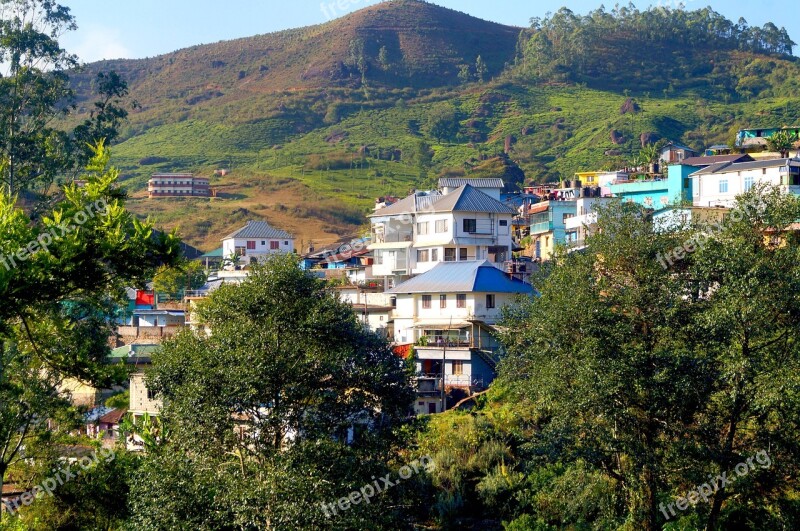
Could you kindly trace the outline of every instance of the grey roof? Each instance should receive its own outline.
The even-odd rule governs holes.
[[[372,217],[407,214],[422,212],[451,212],[455,211],[500,213],[507,214],[514,214],[517,210],[493,198],[469,184],[465,184],[445,196],[437,192],[427,193],[415,193],[388,207],[381,209],[370,215]]]
[[[247,225],[224,238],[226,240],[236,238],[248,238],[281,239],[293,239],[292,235],[285,231],[274,228],[265,221],[248,221]]]
[[[753,161],[752,157],[746,154],[734,154],[730,155],[722,155],[706,156],[690,157],[683,159],[678,165],[695,166],[707,166],[727,162],[733,163],[738,162]]]
[[[718,173],[727,173],[757,169],[787,166],[793,159],[783,158],[781,159],[772,159],[746,162],[736,163],[724,162],[712,165],[691,174],[690,176],[697,176]]]
[[[438,184],[440,189],[445,187],[450,188],[458,188],[466,184],[469,184],[474,187],[479,188],[490,188],[503,189],[505,185],[501,178],[472,178],[450,177],[439,178]]]
[[[508,293],[529,294],[533,292],[532,286],[517,279],[513,279],[486,260],[480,261],[444,262],[437,264],[434,268],[399,285],[386,292],[394,294],[431,293],[468,293],[472,292],[487,293]]]
[[[430,211],[430,207],[433,203],[442,198],[442,195],[437,191],[435,192],[417,192],[389,206],[379,210],[369,216],[369,217],[391,215],[396,215],[414,213],[421,211]]]
[[[460,188],[445,196],[432,206],[432,211],[439,212],[464,211],[467,212],[482,212],[512,214],[516,212],[514,209],[482,192],[469,184],[465,184]]]

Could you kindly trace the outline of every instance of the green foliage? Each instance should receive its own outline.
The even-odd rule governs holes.
[[[130,390],[126,390],[119,393],[115,394],[107,399],[104,404],[107,407],[118,409],[128,409],[130,406]]]
[[[201,262],[194,260],[183,260],[179,263],[174,265],[161,267],[156,273],[153,278],[153,287],[155,291],[178,297],[180,298],[186,290],[195,290],[201,288],[205,283],[207,279],[207,275],[204,266]]]
[[[501,368],[501,380],[538,415],[540,431],[531,442],[531,450],[547,464],[586,468],[579,476],[593,478],[574,499],[587,506],[563,505],[544,519],[592,521],[601,506],[606,518],[627,520],[636,528],[655,529],[664,522],[659,506],[708,481],[708,476],[728,471],[759,451],[769,449],[773,464],[793,470],[798,466],[790,433],[798,427],[786,421],[799,403],[781,390],[795,387],[798,359],[794,316],[798,313],[795,265],[800,246],[791,231],[777,245],[764,235],[785,227],[800,217],[800,200],[774,190],[755,190],[739,199],[737,212],[718,231],[697,223],[669,233],[656,231],[635,205],[612,205],[600,213],[600,232],[589,240],[586,253],[562,254],[536,283],[541,296],[507,313],[505,341],[509,353]],[[683,512],[712,528],[725,527],[731,511],[750,506],[770,507],[771,520],[787,522],[794,516],[785,494],[798,486],[774,479],[790,477],[786,473],[753,469],[747,479],[719,491],[706,503]],[[667,251],[692,246],[683,260],[663,259]],[[595,491],[601,496],[591,503]]]
[[[0,191],[0,252],[4,261],[0,270],[0,389],[0,485],[10,465],[22,459],[21,448],[26,448],[25,458],[31,458],[34,443],[51,436],[42,418],[61,418],[66,410],[66,400],[58,390],[61,382],[69,376],[104,388],[127,377],[123,368],[103,364],[109,352],[108,338],[113,332],[111,324],[125,286],[143,285],[158,265],[173,263],[180,253],[175,235],[154,236],[151,226],[136,219],[127,211],[115,185],[118,173],[108,166],[109,154],[101,143],[89,164],[84,187],[71,186],[65,187],[63,200],[35,221],[16,206],[16,200]]]
[[[347,526],[391,517],[387,504],[393,495],[358,506],[329,521],[323,514],[321,502],[333,502],[357,489],[386,468],[386,463],[396,451],[394,429],[403,422],[413,397],[406,372],[384,340],[362,328],[348,304],[341,303],[324,282],[300,270],[294,256],[280,256],[252,269],[249,277],[239,286],[222,286],[197,308],[198,320],[214,331],[211,336],[187,331],[164,344],[147,376],[149,386],[164,399],[163,424],[171,432],[167,444],[149,453],[145,473],[136,487],[135,522],[148,529],[190,525],[215,529],[226,518],[230,525],[264,527],[268,521],[279,527]],[[190,485],[184,492],[175,492],[166,487],[178,481]],[[346,445],[347,430],[355,429],[355,441]]]
[[[780,152],[783,157],[787,157],[789,152],[794,146],[798,139],[796,134],[792,131],[785,130],[781,130],[767,138],[767,144],[770,150],[773,151]]]
[[[606,12],[603,6],[581,17],[565,7],[543,19],[534,18],[526,40],[522,36],[518,49],[520,72],[534,79],[583,82],[598,88],[627,89],[633,81],[640,90],[673,90],[673,84],[682,89],[690,89],[718,95],[735,89],[746,100],[773,86],[779,91],[789,87],[782,82],[771,83],[756,74],[735,74],[728,66],[719,64],[719,57],[729,57],[735,65],[737,54],[771,54],[778,57],[777,61],[796,72],[797,68],[791,58],[794,43],[784,29],[767,22],[763,28],[749,27],[743,19],[735,23],[709,8],[688,11],[682,8],[652,7],[642,11],[631,4]]]
[[[113,457],[104,457],[110,455],[111,449],[97,450],[97,463],[69,481],[65,481],[54,490],[52,496],[44,495],[39,498],[30,506],[20,511],[20,520],[24,523],[26,531],[41,531],[79,529],[102,531],[110,529],[122,529],[129,517],[128,503],[131,479],[135,477],[142,458],[119,447],[113,450]],[[56,457],[51,460],[41,461],[32,482],[39,484],[53,477],[53,470],[64,470],[63,462]]]

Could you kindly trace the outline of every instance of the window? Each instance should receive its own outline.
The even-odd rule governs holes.
[[[256,241],[247,241],[246,244],[246,249],[249,250],[255,250],[256,248]]]
[[[744,192],[748,191],[752,189],[754,185],[754,177],[750,176],[744,178]]]
[[[495,308],[495,295],[493,294],[487,294],[486,297],[486,307],[487,309],[491,309]]]
[[[266,245],[266,241],[261,241],[261,246],[265,246]]]
[[[270,249],[273,250],[278,250],[280,246],[280,242],[278,241],[270,241]]]
[[[500,220],[499,222],[499,226],[502,227],[507,227],[508,225],[508,220]]]
[[[565,221],[571,218],[576,216],[575,215],[575,214],[568,213],[564,213],[566,214],[563,214],[562,222],[567,222]]]
[[[432,296],[430,295],[423,295],[422,298],[422,308],[425,309],[430,309],[432,305]]]
[[[462,361],[453,361],[453,372],[452,370],[453,375],[463,375],[464,362]]]
[[[442,294],[441,296],[440,294],[440,308],[443,309],[447,308],[447,296],[446,294]]]
[[[466,233],[473,233],[477,232],[477,224],[476,219],[463,219],[463,231]]]
[[[435,249],[431,250],[431,261],[433,262],[437,262],[439,261],[438,254],[438,249]]]
[[[447,262],[452,262],[456,261],[456,249],[454,248],[445,248],[444,251],[444,261]]]
[[[147,391],[147,399],[152,401],[156,399],[156,393],[152,390],[148,388]]]
[[[429,223],[427,222],[420,222],[418,223],[417,224],[417,229],[418,235],[426,235],[430,232],[428,231]]]
[[[457,308],[466,308],[466,294],[457,294]]]
[[[435,232],[438,233],[444,233],[448,231],[448,220],[444,219],[446,220],[437,220],[435,226]]]
[[[429,261],[429,251],[427,250],[418,250],[417,253],[417,262],[421,262],[420,263]]]
[[[460,261],[464,261],[468,260],[468,249],[466,248],[459,248],[459,259]]]
[[[376,250],[374,256],[374,265],[383,265],[384,263],[384,254],[381,250]]]
[[[767,170],[766,168],[762,168],[762,175],[766,175],[767,174]]]
[[[728,180],[726,179],[722,179],[719,183],[719,193],[727,193],[728,191]]]
[[[284,241],[284,245],[288,246],[289,245],[289,241]]]

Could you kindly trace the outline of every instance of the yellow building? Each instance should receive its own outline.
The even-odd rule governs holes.
[[[579,172],[575,173],[576,179],[580,181],[582,186],[594,187],[599,186],[599,175],[605,172],[595,171],[588,171],[586,172]]]

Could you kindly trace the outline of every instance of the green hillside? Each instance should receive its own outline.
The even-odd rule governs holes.
[[[297,233],[302,241],[326,242],[356,232],[376,197],[430,185],[437,176],[501,171],[531,181],[557,180],[579,170],[618,167],[641,148],[643,139],[667,138],[699,148],[728,140],[737,128],[800,123],[798,60],[787,54],[793,44],[777,27],[752,28],[732,23],[710,10],[687,11],[666,9],[597,11],[581,18],[564,9],[522,31],[414,0],[384,2],[323,25],[186,49],[153,59],[94,63],[74,81],[80,96],[97,70],[114,69],[123,74],[141,108],[134,112],[113,155],[135,200],[131,208],[168,226],[180,225],[190,242],[211,249],[217,236],[249,216],[262,216]],[[142,200],[147,177],[155,171],[192,171],[208,175],[223,167],[232,173],[211,180],[221,194],[214,200]]]

